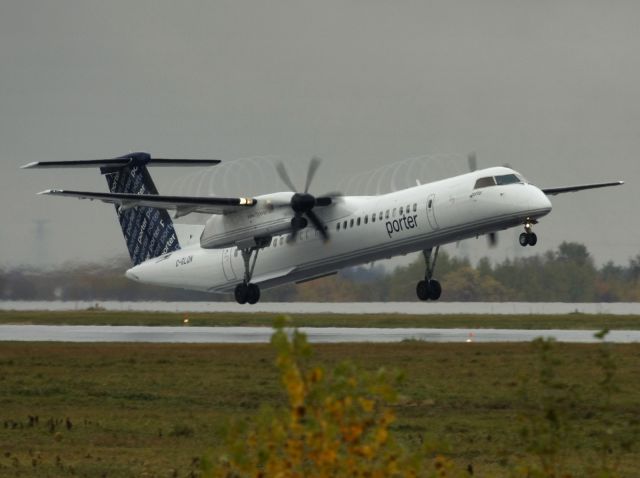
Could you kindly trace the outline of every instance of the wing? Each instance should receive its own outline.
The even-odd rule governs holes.
[[[622,181],[614,181],[616,182],[599,183],[583,185],[563,187],[553,188],[542,188],[541,190],[547,195],[555,195],[564,193],[580,191],[583,190],[600,188],[614,186],[619,186],[625,183]]]
[[[242,208],[255,206],[258,200],[251,198],[232,198],[177,196],[147,195],[120,193],[87,192],[52,189],[43,191],[37,194],[73,197],[81,199],[97,200],[118,205],[124,210],[140,206],[168,210],[176,210],[175,217],[179,217],[193,212],[213,214],[226,214],[237,211]]]

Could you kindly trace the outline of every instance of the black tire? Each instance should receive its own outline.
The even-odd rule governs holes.
[[[424,280],[422,280],[417,283],[416,290],[417,297],[422,301],[425,301],[429,299],[429,288],[427,282]]]
[[[243,283],[241,283],[236,286],[234,293],[237,303],[241,304],[245,304],[247,301],[248,290],[247,286]]]
[[[519,238],[519,242],[521,246],[526,247],[529,243],[529,241],[528,234],[523,232],[523,233],[520,234]]]
[[[533,232],[528,235],[528,245],[531,246],[535,246],[537,243],[537,235]]]
[[[429,295],[429,299],[436,301],[440,298],[442,292],[442,288],[438,280],[430,280],[428,289]]]
[[[258,302],[260,298],[260,289],[258,285],[250,283],[247,288],[247,303],[252,304],[252,305]]]

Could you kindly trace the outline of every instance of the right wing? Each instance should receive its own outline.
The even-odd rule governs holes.
[[[119,205],[121,210],[125,210],[140,206],[168,210],[176,210],[174,218],[180,217],[194,212],[212,214],[227,214],[243,208],[256,206],[257,200],[252,198],[231,198],[209,197],[174,196],[153,195],[121,193],[88,192],[53,189],[43,191],[37,194],[73,197],[81,199],[98,200],[108,203]]]
[[[547,195],[555,195],[563,193],[580,191],[583,190],[599,188],[614,186],[619,186],[625,183],[622,181],[614,181],[616,182],[599,183],[583,185],[562,187],[552,188],[542,188],[541,191]]]

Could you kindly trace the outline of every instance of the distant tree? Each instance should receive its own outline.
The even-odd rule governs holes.
[[[495,279],[490,275],[482,275],[478,270],[474,269],[469,266],[465,266],[452,271],[441,279],[447,285],[443,292],[443,299],[454,301],[501,301],[506,300],[513,294],[506,287]]]
[[[441,281],[443,288],[442,300],[582,302],[601,301],[640,301],[640,253],[630,259],[627,266],[617,265],[610,261],[598,269],[584,244],[564,242],[557,249],[522,258],[508,259],[493,265],[488,258],[482,258],[474,268],[467,259],[450,256],[446,250],[441,250],[437,261],[435,277]],[[88,263],[67,263],[55,269],[39,270],[22,267],[0,269],[0,297],[5,300],[133,300],[196,301],[233,301],[232,295],[222,295],[142,284],[130,281],[123,275],[130,263],[127,257],[119,257],[96,264]],[[387,273],[380,267],[370,266],[351,268],[332,276],[297,285],[289,284],[263,291],[262,301],[415,301],[415,284],[424,277],[425,266],[422,254],[416,254],[413,262]]]

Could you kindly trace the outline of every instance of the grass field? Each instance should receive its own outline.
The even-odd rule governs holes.
[[[575,329],[590,330],[615,329],[636,330],[640,329],[640,316],[570,314],[560,315],[405,315],[401,314],[357,315],[323,314],[296,314],[292,319],[293,326],[339,327],[413,327],[436,328],[493,328],[516,329]],[[171,313],[129,312],[84,310],[59,312],[43,311],[0,311],[0,324],[79,325],[120,325],[181,326],[186,317],[193,326],[271,326],[274,314],[266,313]]]
[[[201,457],[212,456],[222,441],[227,420],[253,417],[261,405],[279,406],[284,399],[274,361],[275,353],[269,345],[71,344],[57,343],[0,343],[0,476],[40,477],[45,476],[129,477],[138,476],[197,476]],[[384,367],[400,369],[406,378],[399,390],[403,398],[396,408],[399,419],[393,428],[409,447],[418,447],[424,440],[435,440],[462,467],[473,466],[476,476],[506,476],[513,462],[521,458],[525,445],[520,434],[524,417],[536,415],[539,398],[555,392],[544,389],[534,380],[525,387],[526,379],[538,377],[538,355],[530,344],[437,344],[408,342],[396,344],[338,344],[314,346],[316,361],[328,366],[348,359],[369,370]],[[600,345],[555,344],[553,355],[561,363],[553,368],[575,401],[571,409],[571,433],[565,438],[569,461],[580,467],[597,460],[596,449],[605,426],[614,439],[633,444],[636,439],[640,385],[638,378],[639,345],[610,346],[616,366],[616,383],[620,387],[605,410],[597,402],[601,372],[596,363]],[[622,476],[637,476],[640,460],[637,447],[623,451],[612,445]]]

